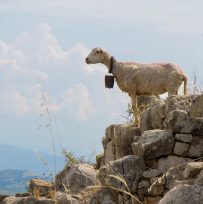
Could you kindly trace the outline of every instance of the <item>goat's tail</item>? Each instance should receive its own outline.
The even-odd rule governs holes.
[[[184,88],[184,95],[187,95],[187,82],[188,80],[186,76],[183,76]]]

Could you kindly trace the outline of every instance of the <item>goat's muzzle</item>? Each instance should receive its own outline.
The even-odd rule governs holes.
[[[85,60],[88,65],[89,63],[89,59],[87,57]]]

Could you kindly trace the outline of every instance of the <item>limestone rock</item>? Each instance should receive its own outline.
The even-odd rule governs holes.
[[[55,200],[54,198],[49,199],[45,197],[36,197],[32,196],[24,197],[19,197],[11,196],[7,197],[2,204],[55,204],[53,203],[62,204],[85,204],[85,203],[81,196],[68,194],[67,193],[57,192],[56,192],[55,196]],[[80,197],[80,199],[77,198]]]
[[[199,118],[194,118],[189,116],[187,112],[188,111],[180,110],[175,110],[167,114],[166,118],[164,122],[164,127],[167,129],[171,130],[176,133],[185,133],[194,135],[198,136],[202,136],[203,128],[203,117]]]
[[[143,172],[143,177],[146,178],[150,179],[150,178],[159,176],[161,173],[158,169],[150,169],[148,170]]]
[[[159,105],[148,109],[143,112],[141,116],[141,131],[142,133],[147,130],[159,129],[163,129],[163,122],[166,116],[165,109],[165,104],[163,103]]]
[[[105,164],[105,160],[104,153],[97,155],[96,158],[96,169],[98,169]]]
[[[185,165],[178,165],[180,166],[175,166],[171,168],[167,171],[165,173],[165,188],[168,190],[172,189],[174,186],[178,185],[181,180],[184,180],[183,173],[183,172]]]
[[[186,143],[191,143],[192,141],[192,134],[176,134],[175,137],[175,139],[181,142]]]
[[[138,188],[136,192],[136,194],[137,194],[140,201],[144,201],[144,197],[148,195],[149,195],[148,190],[148,188],[146,187],[142,187],[144,188]]]
[[[151,178],[150,179],[150,184],[152,184],[160,177],[153,177]]]
[[[138,156],[142,156],[146,159],[153,159],[162,156],[171,154],[174,144],[174,139],[173,135],[170,131],[160,130],[150,130],[144,132],[138,141],[132,144],[134,155]]]
[[[188,116],[186,111],[184,110],[175,110],[168,113],[164,122],[164,125],[166,129],[169,129],[173,131],[173,132],[180,133],[191,133],[192,129],[190,122],[188,120]]]
[[[198,96],[197,96],[193,102],[191,106],[190,115],[193,117],[203,117],[203,94],[202,94]]]
[[[4,204],[18,204],[18,202],[22,199],[20,197],[10,196],[9,196],[5,198],[4,199],[1,203]]]
[[[135,135],[136,136],[141,136],[140,129],[135,127],[131,127],[127,125],[111,125],[106,129],[106,133],[104,138],[103,138],[104,156],[105,164],[106,164],[110,161],[112,161],[118,159],[127,155],[131,155],[133,154],[131,144],[133,143]]]
[[[138,188],[142,188],[149,187],[150,183],[149,185],[149,181],[145,180],[143,180],[139,183]]]
[[[36,198],[32,196],[28,197],[18,197],[10,196],[6,198],[2,201],[2,204],[54,204],[55,202],[54,200],[45,198],[43,197],[36,199]]]
[[[146,196],[145,199],[145,204],[158,204],[158,203],[161,199],[161,197],[159,196],[155,197],[151,196]]]
[[[31,179],[29,185],[29,191],[32,195],[36,195],[37,194],[39,196],[45,196],[49,194],[53,191],[54,191],[54,187],[53,183],[38,179]]]
[[[164,158],[159,159],[158,165],[158,169],[163,173],[168,169],[175,166],[182,166],[186,161],[190,161],[191,160],[187,159],[181,157],[170,155]]]
[[[74,198],[74,194],[72,197],[71,194],[64,193],[60,192],[56,192],[56,197],[55,197],[57,204],[83,204],[83,202],[81,200],[77,199],[76,195]]]
[[[159,204],[195,204],[199,204],[203,203],[203,186],[193,185],[186,185],[180,184],[176,186],[168,192],[165,195],[160,201]]]
[[[194,100],[196,99],[197,95],[188,95],[190,96],[184,95],[182,96],[178,95],[174,95],[169,97],[168,97],[165,102],[166,106],[166,112],[169,113],[175,110],[183,110],[189,112],[191,108],[191,106]]]
[[[194,183],[200,186],[203,186],[203,179],[202,174],[199,174],[196,180],[195,179],[196,183]]]
[[[118,202],[118,193],[116,192],[112,192],[111,190],[107,189],[102,189],[98,191],[92,196],[92,197],[88,203],[89,204],[118,204],[121,202]]]
[[[71,204],[71,199],[72,201],[71,196],[71,195],[66,193],[58,192],[56,194],[56,198],[57,204]]]
[[[153,196],[157,196],[161,195],[164,191],[164,186],[162,185],[156,185],[152,184],[148,190],[149,195]]]
[[[113,145],[113,141],[112,143],[114,135],[115,130],[114,132],[114,126],[116,125],[110,125],[110,126],[106,128],[106,130],[105,137],[103,137],[102,142],[104,150],[104,162],[105,164],[109,162],[110,161],[116,160],[115,159],[115,147]]]
[[[125,187],[122,182],[117,179],[113,178],[107,175],[114,175],[118,176],[120,175],[124,178],[127,183],[129,188],[130,188],[131,192],[135,192],[137,188],[138,184],[138,183],[142,177],[144,171],[146,167],[144,161],[142,157],[137,157],[133,155],[129,155],[131,156],[126,156],[120,159],[113,161],[112,161],[100,168],[98,176],[100,180],[103,185],[108,185],[113,186],[117,188],[121,188],[125,189]]]
[[[190,162],[192,163],[187,163],[185,169],[183,173],[184,178],[186,179],[196,176],[202,169],[203,171],[203,162]]]
[[[203,170],[201,170],[197,177],[198,179],[202,179],[203,177]]]
[[[192,162],[190,163],[186,163],[182,165],[176,166],[171,168],[167,171],[164,174],[166,182],[165,183],[165,189],[168,190],[169,190],[175,187],[176,185],[180,184],[195,185],[193,184],[203,185],[203,178],[201,181],[201,176],[199,172],[201,171],[201,164],[198,162]],[[187,164],[189,166],[186,168]],[[195,164],[195,163],[199,163],[200,164]]]
[[[107,162],[111,161],[115,160],[116,156],[115,155],[115,146],[112,140],[110,140],[105,146],[104,152],[105,150],[104,155],[104,164],[109,163]]]
[[[176,142],[175,145],[173,152],[175,155],[182,156],[182,157],[186,156],[189,148],[189,144],[178,142]]]
[[[136,135],[140,135],[140,130],[135,127],[131,127],[122,125],[123,126],[116,126],[115,128],[115,132],[114,136],[113,141],[115,145],[115,158],[118,159],[123,157],[127,155],[132,155],[133,153],[131,145],[133,142],[134,138]]]
[[[143,132],[147,130],[158,129],[164,129],[164,123],[163,125],[164,120],[169,113],[175,111],[182,111],[188,113],[190,112],[191,106],[198,97],[196,96],[198,95],[192,95],[188,96],[171,96],[166,99],[165,103],[161,102],[159,102],[159,104],[153,107],[149,108],[142,113],[141,118],[141,132]],[[201,102],[199,102],[196,106],[200,107]],[[199,101],[201,100],[196,100]]]
[[[162,176],[162,177],[157,178],[152,184],[148,190],[149,195],[156,196],[162,195],[164,191],[165,177]]]
[[[163,99],[158,96],[151,96],[143,95],[139,95],[137,99],[137,103],[139,108],[141,112],[147,108],[151,108],[159,105],[163,103]]]
[[[129,196],[128,196],[124,194],[124,195],[119,194],[118,196],[118,200],[116,204],[140,204],[140,202],[137,197],[136,195],[135,198],[137,198],[132,200]],[[112,204],[111,202],[110,204]]]
[[[203,132],[201,137],[197,136],[193,136],[192,142],[189,148],[188,155],[188,157],[197,158],[202,157],[203,155]]]
[[[157,158],[153,159],[145,160],[145,162],[148,170],[149,169],[158,169],[158,163],[159,159],[155,159]]]
[[[0,195],[0,203],[7,197],[9,196],[7,195]]]
[[[86,164],[75,164],[67,168],[63,170],[64,171],[57,173],[55,181],[57,189],[63,189],[63,185],[64,185],[69,189],[71,193],[77,193],[89,186],[92,186],[96,184],[96,174],[97,172],[92,165]]]

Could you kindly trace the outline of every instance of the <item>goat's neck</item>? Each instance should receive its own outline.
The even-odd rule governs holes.
[[[117,61],[116,61],[115,57],[113,63],[113,68],[112,72],[115,77],[119,76],[120,71],[121,73],[120,69],[123,69],[121,68],[120,68],[119,64],[121,64]],[[112,56],[110,54],[106,53],[105,52],[102,62],[108,69],[108,70],[110,69],[111,59]]]
[[[109,71],[110,67],[111,59],[111,55],[107,53],[104,53],[103,59],[102,62],[108,69]]]

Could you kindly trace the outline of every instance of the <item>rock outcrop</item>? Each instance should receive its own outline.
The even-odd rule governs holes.
[[[50,182],[41,180],[39,179],[31,179],[29,185],[29,192],[33,195],[37,194],[37,196],[41,196],[50,195],[48,194],[54,191],[54,184]]]
[[[68,166],[62,171],[57,174],[55,180],[56,189],[60,190],[64,190],[64,188],[67,188],[70,192],[71,193],[77,193],[86,188],[89,186],[93,186],[97,185],[96,174],[97,173],[93,166],[89,164],[74,164],[76,165]]]
[[[142,157],[137,157],[133,155],[129,155],[131,156],[126,156],[117,160],[109,162],[108,164],[103,166],[100,168],[98,176],[100,181],[102,185],[107,186],[107,185],[112,186],[116,188],[121,189],[121,188],[125,189],[125,185],[118,179],[110,176],[118,176],[124,179],[128,186],[131,192],[136,192],[138,184],[138,183],[142,177],[143,173],[145,169],[146,168],[145,163]]]
[[[159,204],[168,204],[166,203],[175,204],[186,204],[188,203],[199,204],[203,203],[203,186],[196,185],[192,185],[180,184],[176,186],[171,190],[172,191],[167,192],[165,196],[160,200]]]
[[[126,124],[122,125],[112,125],[108,127],[107,127],[105,135],[102,140],[103,145],[104,149],[104,164],[106,164],[110,161],[114,161],[115,160],[123,157],[128,155],[132,155],[133,153],[133,149],[132,151],[131,145],[133,142],[136,136],[140,136],[141,134],[140,129],[136,127],[131,127],[128,125],[124,125]]]
[[[171,131],[163,130],[148,130],[150,131],[145,131],[142,135],[138,140],[138,141],[132,144],[133,151],[136,156],[144,157],[144,159],[152,159],[157,158],[161,156],[168,155],[172,153],[174,145],[174,137],[172,132]]]
[[[58,192],[54,192],[54,198],[48,198],[44,193],[40,193],[40,199],[35,196],[19,197],[6,197],[3,201],[4,204],[49,203],[56,201],[60,204],[70,203],[75,204],[135,204],[139,203],[148,204],[198,204],[203,203],[203,95],[191,95],[189,96],[172,96],[167,98],[165,102],[159,103],[143,111],[141,118],[141,128],[133,127],[126,124],[108,126],[105,135],[102,140],[104,149],[103,153],[97,156],[97,162],[96,167],[88,164],[76,164],[68,166],[58,173],[55,180],[55,187]]]

